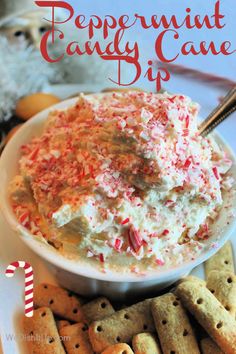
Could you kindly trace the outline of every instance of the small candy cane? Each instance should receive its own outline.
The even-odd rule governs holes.
[[[232,80],[219,76],[191,68],[176,64],[170,63],[164,63],[160,61],[155,61],[155,62],[158,66],[162,65],[161,66],[167,69],[171,72],[177,75],[182,75],[184,76],[193,78],[199,81],[201,81],[206,82],[213,85],[224,88],[234,88],[236,84],[236,82]]]
[[[25,271],[25,316],[28,317],[32,317],[33,315],[33,271],[32,266],[28,263],[24,261],[15,261],[17,262],[12,262],[7,268],[5,274],[8,277],[13,277],[16,269],[19,268],[23,268]]]

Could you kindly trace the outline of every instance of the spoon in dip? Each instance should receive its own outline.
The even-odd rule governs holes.
[[[210,114],[200,125],[199,128],[200,135],[205,136],[206,136],[216,127],[235,111],[236,111],[236,85],[234,88],[229,91],[222,101]]]

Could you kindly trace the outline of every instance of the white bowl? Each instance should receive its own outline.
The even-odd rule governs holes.
[[[93,267],[78,261],[66,258],[58,253],[54,248],[45,243],[41,242],[26,229],[18,223],[11,207],[8,195],[8,189],[9,183],[17,173],[20,154],[20,147],[31,140],[33,136],[42,134],[43,124],[48,115],[49,111],[56,109],[65,109],[74,104],[77,99],[71,99],[60,103],[51,108],[40,113],[23,125],[18,131],[7,145],[0,159],[0,206],[4,216],[10,226],[23,241],[37,254],[45,260],[53,272],[60,284],[69,289],[88,296],[99,295],[104,295],[114,299],[119,299],[126,297],[159,290],[173,283],[190,272],[195,267],[206,260],[214,254],[218,249],[209,246],[214,240],[221,248],[231,235],[236,225],[236,218],[233,216],[228,224],[229,213],[236,209],[236,194],[231,191],[225,195],[225,202],[231,201],[232,209],[223,209],[213,227],[213,235],[208,242],[209,248],[203,251],[197,259],[177,267],[173,267],[168,270],[159,270],[142,276],[131,273],[114,273],[116,272],[103,273]],[[216,139],[228,152],[234,163],[231,172],[236,180],[236,159],[234,154],[223,140],[216,134]]]

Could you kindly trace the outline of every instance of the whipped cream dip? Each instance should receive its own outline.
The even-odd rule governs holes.
[[[184,95],[157,94],[131,91],[125,92],[80,96],[76,105],[65,111],[51,111],[45,124],[43,134],[22,147],[18,174],[11,183],[9,191],[13,209],[19,222],[29,230],[34,236],[48,243],[66,256],[94,263],[104,271],[108,269],[137,272],[177,265],[197,257],[204,247],[204,240],[211,238],[211,224],[217,218],[223,203],[223,191],[232,188],[234,181],[228,172],[232,164],[225,151],[221,149],[213,138],[204,138],[198,134],[198,116],[199,106]]]

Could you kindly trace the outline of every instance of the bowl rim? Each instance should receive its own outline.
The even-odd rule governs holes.
[[[184,263],[180,265],[170,267],[169,269],[160,269],[152,271],[147,271],[143,274],[130,273],[113,271],[106,272],[104,273],[92,266],[88,267],[88,263],[82,264],[77,260],[69,259],[57,251],[47,243],[41,242],[17,221],[12,209],[9,201],[5,196],[2,185],[0,185],[0,209],[5,219],[10,226],[18,235],[25,244],[34,252],[39,256],[55,266],[74,274],[87,278],[108,282],[120,283],[125,282],[135,283],[142,281],[164,281],[168,278],[180,275],[186,273],[205,261],[216,253],[222,247],[232,234],[236,226],[236,218],[233,218],[224,235],[221,235],[217,241],[218,247],[208,249],[203,252],[193,260]],[[68,108],[77,102],[78,98],[72,98],[61,102],[37,114],[23,125],[14,135],[5,148],[0,158],[0,176],[4,169],[4,165],[9,161],[7,157],[10,151],[14,149],[15,142],[28,131],[29,128],[36,123],[44,122],[51,111]],[[220,134],[215,132],[214,134],[223,146],[228,150],[235,165],[236,161],[235,153]]]

